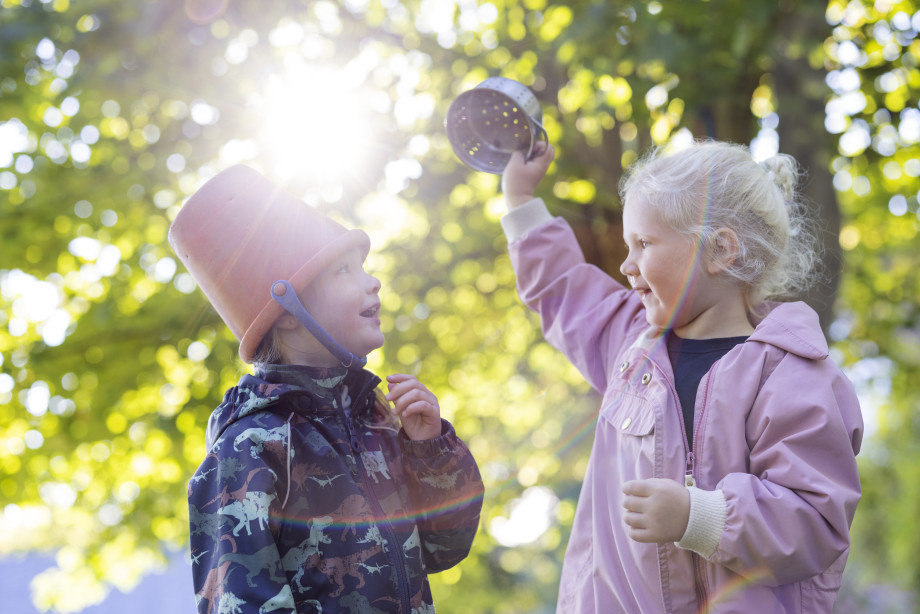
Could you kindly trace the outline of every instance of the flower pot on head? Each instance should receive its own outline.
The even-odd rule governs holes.
[[[283,190],[252,168],[237,165],[224,170],[207,182],[184,204],[170,227],[168,239],[173,249],[223,320],[240,342],[239,356],[246,362],[252,362],[254,355],[266,333],[286,309],[272,297],[272,287],[278,280],[286,280],[297,294],[301,293],[321,271],[340,255],[353,248],[360,248],[366,257],[370,245],[368,235],[360,230],[349,230]]]

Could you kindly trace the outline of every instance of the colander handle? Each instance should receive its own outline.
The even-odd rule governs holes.
[[[359,357],[347,351],[333,339],[325,331],[300,302],[296,292],[288,281],[280,280],[271,285],[271,295],[273,299],[292,315],[345,367],[352,369],[362,369],[367,361],[366,357]]]
[[[538,132],[535,136],[539,137],[542,133],[542,140],[548,144],[548,137],[547,133],[542,124],[532,119],[534,126]],[[529,161],[535,158],[536,154],[534,152],[536,143],[539,142],[540,138],[535,138],[531,144],[530,151],[526,157],[526,160]]]

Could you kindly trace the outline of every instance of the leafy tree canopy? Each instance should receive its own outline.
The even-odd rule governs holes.
[[[415,372],[433,391],[480,463],[487,483],[483,526],[468,560],[433,579],[440,612],[550,611],[599,401],[574,370],[541,339],[538,321],[519,304],[498,221],[503,209],[496,177],[464,169],[450,149],[442,125],[454,96],[495,74],[517,79],[534,89],[543,107],[546,131],[559,153],[543,188],[554,212],[571,220],[589,259],[616,276],[620,258],[618,178],[647,148],[697,136],[753,143],[762,157],[778,149],[796,156],[809,172],[806,192],[825,225],[826,283],[806,298],[817,308],[834,343],[834,358],[846,366],[861,392],[873,434],[861,459],[866,493],[854,526],[853,589],[841,600],[859,604],[858,584],[885,581],[906,588],[920,585],[920,534],[911,529],[920,492],[917,458],[918,299],[917,270],[920,19],[916,1],[672,0],[549,3],[544,0],[339,0],[259,2],[136,0],[0,0],[0,554],[53,550],[58,565],[33,581],[35,603],[42,608],[76,612],[162,564],[164,551],[187,543],[186,482],[203,456],[207,415],[247,368],[237,357],[235,341],[165,243],[170,220],[198,186],[229,164],[248,163],[344,224],[368,229],[374,246],[368,265],[383,282],[385,348],[370,356],[372,370]]]

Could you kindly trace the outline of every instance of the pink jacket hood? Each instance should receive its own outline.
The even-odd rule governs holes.
[[[814,360],[823,360],[827,358],[829,350],[827,342],[821,330],[817,313],[803,303],[775,303],[769,306],[770,311],[747,340],[771,344],[781,350]]]

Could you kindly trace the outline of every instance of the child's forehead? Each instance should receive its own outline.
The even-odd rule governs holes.
[[[368,254],[360,246],[356,246],[342,252],[335,257],[326,268],[328,270],[334,268],[341,263],[351,263],[349,264],[364,266]]]
[[[624,204],[622,217],[624,234],[635,232],[642,232],[650,229],[654,227],[659,227],[666,224],[657,207],[651,200],[643,195],[636,195],[625,200]]]
[[[367,254],[362,248],[356,246],[343,251],[337,258],[337,260],[359,260],[363,262],[366,258]]]

